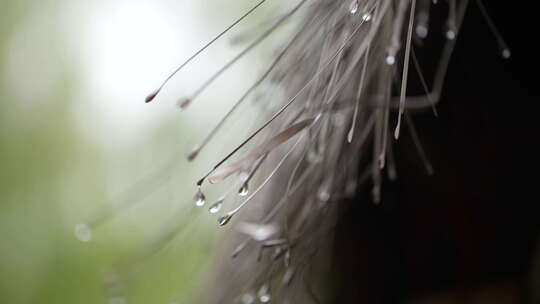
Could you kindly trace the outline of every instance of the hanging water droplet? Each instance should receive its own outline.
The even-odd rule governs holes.
[[[355,14],[357,13],[359,5],[358,0],[353,0],[350,4],[349,9],[350,13],[354,15]]]
[[[75,226],[74,233],[78,240],[83,241],[81,242],[86,242],[90,241],[92,237],[92,233],[91,229],[88,225],[84,223],[80,223]]]
[[[456,35],[455,31],[450,29],[450,31],[449,29],[446,33],[446,38],[449,40],[454,40],[456,36]]]
[[[267,284],[263,284],[259,290],[258,293],[259,301],[262,303],[267,303],[269,302],[271,298],[269,294],[268,295],[269,288]]]
[[[209,212],[213,214],[219,212],[223,204],[224,198],[220,199],[214,203],[209,207]]]
[[[206,202],[206,198],[204,194],[199,187],[197,191],[197,192],[194,197],[195,205],[199,207],[203,207]]]
[[[422,25],[417,25],[415,29],[415,32],[418,37],[424,39],[422,38],[426,38],[428,34],[428,28],[426,26]]]
[[[511,54],[511,51],[507,48],[506,48],[502,50],[501,54],[504,59],[506,59],[510,58]]]
[[[218,218],[218,224],[221,226],[223,226],[227,224],[230,220],[234,214],[228,213],[226,213]]]
[[[365,22],[369,22],[372,18],[372,15],[369,13],[364,13],[362,16],[362,20]]]
[[[330,195],[329,191],[325,188],[323,188],[319,190],[317,197],[318,197],[320,201],[325,202],[326,202],[330,199]]]
[[[395,57],[392,55],[388,55],[386,58],[386,63],[389,65],[393,65],[395,62]]]
[[[253,304],[255,301],[255,296],[253,294],[249,293],[246,293],[242,295],[242,303],[245,304]]]
[[[400,116],[399,115],[398,120],[396,127],[394,131],[394,137],[397,141],[398,140],[400,135],[401,121],[400,117],[402,116]]]
[[[244,183],[239,190],[238,193],[241,196],[246,196],[249,192],[249,190],[248,183]]]

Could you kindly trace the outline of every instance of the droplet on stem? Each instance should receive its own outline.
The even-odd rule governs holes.
[[[455,31],[450,29],[451,30],[446,31],[446,38],[449,40],[454,40],[456,36],[456,35]]]
[[[206,203],[206,198],[203,192],[202,192],[200,187],[199,187],[194,197],[194,199],[196,206],[201,207]]]
[[[259,300],[262,303],[267,303],[269,302],[271,298],[269,294],[268,295],[269,288],[267,284],[263,284],[259,290],[258,292]]]
[[[353,0],[350,4],[349,9],[350,13],[354,15],[355,14],[357,13],[359,5],[358,0]]]
[[[320,201],[325,202],[326,202],[330,199],[330,195],[329,191],[325,188],[321,188],[318,193],[318,197]]]
[[[422,38],[426,38],[428,34],[428,28],[426,26],[422,25],[417,25],[415,29],[415,32],[418,37],[424,39]]]
[[[506,48],[502,50],[501,54],[504,59],[506,59],[510,58],[511,54],[511,51],[507,48]]]
[[[243,184],[239,190],[238,193],[241,196],[246,196],[249,192],[249,190],[248,183],[243,183]]]
[[[226,213],[218,218],[218,224],[221,226],[223,226],[227,224],[230,220],[234,214],[230,213]]]
[[[213,214],[219,212],[223,204],[224,198],[222,198],[220,199],[214,203],[209,207],[209,212]]]
[[[369,22],[372,18],[372,15],[369,13],[364,13],[362,16],[362,20],[365,22]]]
[[[386,63],[389,65],[393,65],[395,62],[395,57],[392,55],[388,55],[386,58]]]

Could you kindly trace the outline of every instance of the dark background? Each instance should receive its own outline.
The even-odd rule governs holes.
[[[405,132],[396,145],[398,180],[384,184],[381,205],[370,204],[369,184],[343,212],[336,245],[336,267],[343,274],[336,300],[342,303],[538,303],[537,291],[540,287],[533,265],[540,260],[538,231],[540,222],[536,211],[537,165],[538,126],[534,104],[538,101],[536,67],[537,53],[534,41],[538,39],[535,18],[527,8],[510,7],[509,1],[485,1],[488,11],[513,53],[509,59],[502,59],[495,37],[489,29],[475,1],[471,1],[452,57],[438,110],[438,119],[429,111],[414,116],[415,124],[427,154],[435,169],[433,177],[426,174],[409,134]],[[423,46],[415,49],[428,83],[432,78],[444,39],[443,32],[446,15],[446,2],[442,2],[431,9],[430,33]],[[411,76],[408,92],[423,93],[416,75]]]

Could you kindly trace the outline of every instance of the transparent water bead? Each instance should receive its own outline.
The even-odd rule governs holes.
[[[87,242],[91,240],[92,238],[92,233],[91,229],[88,225],[84,223],[80,223],[80,224],[75,225],[74,233],[78,240],[82,241],[83,242]]]
[[[267,303],[269,302],[271,298],[268,292],[269,290],[269,288],[267,284],[263,284],[265,285],[262,285],[258,292],[259,301],[262,303]]]
[[[386,58],[386,63],[389,65],[393,65],[395,62],[395,57],[392,55],[388,55]]]
[[[369,22],[372,18],[372,15],[369,13],[364,13],[362,16],[362,20],[365,22]]]
[[[449,40],[454,40],[456,38],[456,34],[454,30],[448,30],[446,33],[446,38]]]
[[[244,183],[240,189],[239,188],[238,194],[241,196],[246,196],[249,192],[249,190],[248,183]]]
[[[510,58],[511,54],[511,51],[510,50],[506,48],[507,49],[502,50],[501,54],[504,59],[506,59]]]
[[[321,188],[318,193],[318,197],[320,201],[325,202],[327,202],[330,198],[330,192],[325,188]]]
[[[233,215],[234,214],[228,213],[226,213],[218,218],[218,223],[220,226],[224,226],[225,225],[229,222]]]
[[[355,14],[358,12],[359,5],[358,0],[353,0],[350,4],[349,8],[349,12],[354,15]]]
[[[415,29],[416,35],[420,38],[426,38],[428,34],[428,28],[426,26],[422,25],[417,25]]]
[[[195,205],[199,207],[203,207],[206,202],[206,198],[204,194],[201,190],[200,187],[197,191],[197,192],[194,197]]]
[[[219,212],[223,204],[224,199],[220,199],[214,203],[209,207],[209,212],[213,214]]]

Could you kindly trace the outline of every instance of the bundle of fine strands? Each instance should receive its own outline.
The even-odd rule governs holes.
[[[340,208],[358,196],[359,189],[369,189],[369,201],[356,203],[378,204],[381,200],[381,189],[383,181],[395,179],[397,175],[392,147],[403,132],[409,132],[427,174],[433,174],[433,169],[423,149],[411,117],[417,111],[431,111],[435,115],[447,68],[468,4],[468,0],[450,0],[439,3],[429,0],[300,0],[287,12],[271,23],[265,31],[192,94],[179,100],[179,108],[186,110],[213,81],[248,52],[290,19],[301,20],[266,69],[206,138],[190,152],[187,158],[193,161],[225,121],[234,116],[236,108],[264,83],[280,91],[285,98],[268,100],[268,106],[260,112],[259,124],[248,137],[216,164],[209,165],[209,170],[196,184],[195,205],[203,207],[206,202],[205,188],[225,180],[231,181],[230,191],[206,205],[211,213],[220,213],[218,224],[227,228],[228,238],[223,244],[205,299],[205,303],[295,303],[328,302],[332,297],[332,279],[328,267],[336,225],[340,218]],[[424,79],[413,46],[420,46],[430,31],[444,34],[445,40],[433,79]],[[146,102],[153,101],[170,78],[220,37],[263,4],[263,0],[254,6],[190,58],[163,82],[162,86],[148,96]],[[432,10],[448,10],[444,28],[429,29],[429,17]],[[419,95],[407,94],[407,80],[410,73],[417,74],[424,93]],[[506,59],[511,53],[486,13],[486,19],[500,46],[501,55]],[[230,210],[222,208],[224,201],[238,193],[243,200]],[[485,12],[484,5],[478,0],[477,5]]]

